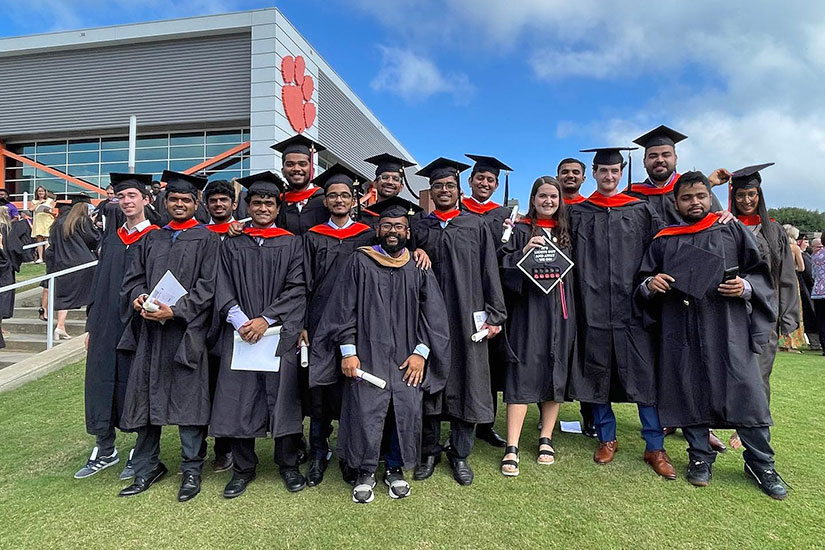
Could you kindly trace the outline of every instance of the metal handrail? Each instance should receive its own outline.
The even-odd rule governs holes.
[[[52,324],[54,316],[54,280],[58,277],[93,267],[98,264],[98,260],[94,260],[90,262],[62,270],[57,272],[36,277],[12,284],[0,287],[0,294],[9,291],[13,291],[19,288],[48,280],[47,319],[47,350],[52,348],[54,344],[54,338]]]
[[[41,241],[39,242],[33,243],[22,246],[23,251],[24,250],[36,248],[40,246],[45,246],[49,244],[49,242],[47,241]]]

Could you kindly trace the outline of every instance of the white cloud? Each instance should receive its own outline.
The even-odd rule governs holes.
[[[436,94],[446,93],[453,96],[458,103],[464,102],[472,91],[468,78],[465,74],[459,73],[444,75],[436,66],[432,60],[419,55],[408,49],[379,46],[382,53],[382,65],[378,73],[371,83],[373,89],[381,91],[388,91],[396,94],[409,103],[415,103]]]

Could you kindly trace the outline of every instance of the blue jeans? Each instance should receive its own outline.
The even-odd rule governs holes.
[[[646,443],[646,451],[664,450],[664,434],[658,416],[657,407],[638,404],[638,412],[642,427],[641,433]],[[611,404],[593,404],[593,414],[595,426],[600,442],[608,442],[616,439],[616,420]]]

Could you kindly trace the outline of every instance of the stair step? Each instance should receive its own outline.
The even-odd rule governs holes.
[[[14,318],[25,319],[38,319],[39,311],[39,307],[15,307],[14,312]],[[86,317],[85,308],[83,309],[73,310],[69,310],[67,320],[80,320],[85,321]]]
[[[16,364],[16,363],[29,358],[36,354],[32,352],[19,352],[0,350],[0,369]]]
[[[29,334],[40,335],[45,339],[46,337],[47,323],[36,318],[30,318],[15,317],[3,320],[2,325],[3,329],[12,334]],[[80,334],[85,332],[85,320],[68,319],[66,323],[67,332],[72,335]]]
[[[5,350],[19,352],[38,352],[46,350],[46,335],[16,334],[12,333],[5,337],[6,346]],[[55,339],[54,344],[58,345],[59,341]],[[74,336],[79,335],[76,332]]]

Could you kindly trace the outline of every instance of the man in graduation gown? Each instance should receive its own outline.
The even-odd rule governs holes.
[[[767,262],[773,284],[778,313],[776,321],[771,331],[769,340],[764,350],[759,356],[759,365],[765,392],[770,403],[770,378],[777,349],[778,334],[788,335],[798,328],[800,316],[798,280],[788,238],[781,226],[769,217],[763,191],[761,187],[762,179],[760,171],[774,164],[768,163],[744,168],[732,173],[731,182],[731,212],[752,231],[756,238],[761,257]]]
[[[594,420],[600,443],[593,460],[600,465],[611,462],[618,447],[616,436],[616,422],[611,403],[617,402],[637,403],[646,448],[644,459],[658,474],[668,479],[675,479],[676,474],[664,449],[664,436],[656,410],[655,362],[652,335],[643,328],[641,315],[633,308],[632,295],[637,286],[637,274],[645,249],[663,224],[648,203],[619,192],[618,187],[626,164],[619,148],[586,149],[595,153],[592,170],[598,188],[585,202],[570,206],[569,213],[577,286],[578,339],[583,343],[579,364],[571,368],[569,391],[571,397],[580,401],[593,403]]]
[[[219,237],[193,219],[199,193],[206,183],[206,178],[169,171],[165,171],[162,178],[166,183],[166,206],[173,220],[160,230],[151,232],[142,240],[124,280],[122,299],[127,300],[142,317],[136,336],[126,330],[118,348],[134,352],[121,421],[123,428],[137,431],[138,436],[133,457],[135,482],[120,492],[120,496],[130,496],[144,492],[168,471],[159,460],[161,428],[165,425],[178,425],[180,434],[183,475],[177,500],[188,501],[200,492],[201,473],[206,452],[206,427],[209,423],[211,405],[206,338],[210,325],[214,297]],[[168,270],[187,292],[173,305],[158,303],[144,307],[147,296]]]
[[[347,261],[331,295],[330,303],[318,328],[311,364],[311,381],[313,386],[338,385],[340,371],[346,376],[338,438],[338,455],[359,474],[352,493],[354,502],[365,503],[372,501],[375,475],[382,449],[382,440],[386,443],[384,480],[392,499],[409,496],[410,489],[402,470],[413,468],[419,457],[422,426],[422,400],[425,391],[431,394],[441,392],[449,371],[450,345],[448,320],[443,299],[433,272],[417,269],[405,245],[409,232],[408,217],[412,204],[400,198],[391,198],[382,202],[377,233],[378,244],[359,248]],[[358,378],[358,368],[385,381],[387,386],[382,389]],[[339,372],[338,348],[342,358]]]
[[[116,349],[125,330],[134,331],[140,323],[139,318],[129,304],[120,300],[125,274],[138,250],[140,241],[152,231],[160,229],[145,218],[144,210],[148,202],[146,187],[151,181],[151,174],[133,174],[111,173],[110,178],[118,199],[116,205],[122,212],[126,220],[122,226],[106,235],[102,242],[98,263],[90,287],[94,289],[87,307],[86,336],[87,357],[85,367],[85,412],[87,433],[96,437],[96,443],[86,464],[73,476],[78,479],[88,477],[121,461],[115,446],[116,437],[115,428],[120,428],[132,354]],[[126,467],[120,477],[123,481],[135,476],[131,461],[127,460]]]
[[[232,477],[224,489],[223,497],[234,498],[244,493],[248,484],[256,477],[255,439],[271,435],[274,439],[274,458],[286,487],[291,492],[301,491],[307,482],[298,469],[298,451],[301,445],[302,425],[301,398],[299,389],[297,343],[303,324],[306,304],[301,239],[274,224],[284,185],[280,177],[271,172],[262,172],[237,181],[247,189],[248,212],[253,219],[241,235],[226,240],[221,246],[215,309],[221,321],[219,350],[221,359],[209,431],[213,436],[230,438],[234,465]],[[234,341],[238,339],[257,345],[269,327],[280,327],[279,341],[276,349],[279,365],[278,372],[234,369],[233,362]]]
[[[376,189],[377,200],[374,206],[379,204],[383,201],[400,195],[405,182],[405,169],[415,164],[399,157],[387,153],[383,153],[366,158],[364,162],[376,165],[375,178],[371,185]],[[368,225],[374,229],[377,225],[379,216],[377,212],[380,208],[369,207],[360,209],[359,221]]]
[[[562,186],[563,199],[566,205],[578,204],[585,201],[587,198],[580,193],[580,189],[583,183],[586,179],[586,168],[584,162],[575,158],[565,158],[558,163],[557,170],[557,178]]]
[[[307,292],[307,308],[300,343],[310,346],[316,339],[317,330],[336,286],[336,282],[345,263],[357,248],[373,244],[375,237],[375,230],[366,224],[354,221],[350,216],[355,200],[353,183],[361,177],[342,164],[335,164],[315,179],[318,186],[324,189],[325,196],[324,201],[330,216],[328,222],[311,227],[303,236],[303,260]],[[309,389],[310,435],[310,465],[307,475],[307,485],[314,486],[320,484],[331,456],[328,439],[332,432],[332,421],[340,416],[341,384],[329,384]],[[308,383],[308,369],[301,369],[302,382]]]
[[[429,255],[435,275],[444,296],[450,325],[451,349],[450,371],[444,391],[426,396],[421,463],[416,467],[415,480],[429,478],[440,459],[440,414],[451,422],[450,444],[447,453],[454,477],[462,485],[472,484],[473,474],[467,459],[473,447],[475,425],[494,421],[487,340],[498,334],[507,315],[499,277],[495,244],[490,228],[481,217],[459,208],[460,172],[470,166],[453,160],[439,158],[420,170],[418,174],[429,178],[431,194],[436,210],[426,216],[414,218],[412,231],[417,247],[423,248]],[[486,330],[486,336],[476,343],[471,338],[473,334]]]
[[[688,445],[689,462],[686,479],[695,486],[708,486],[716,453],[708,443],[708,427],[736,428],[744,445],[745,473],[756,481],[765,493],[777,499],[785,499],[787,492],[774,468],[774,452],[770,445],[770,426],[772,422],[756,359],[768,342],[776,318],[773,291],[767,264],[761,257],[755,239],[742,224],[719,224],[717,214],[710,213],[712,192],[709,180],[700,172],[687,172],[675,184],[676,208],[683,222],[658,232],[646,253],[640,268],[643,281],[639,288],[640,298],[657,330],[660,342],[657,375],[659,417],[665,425],[681,426]]]
[[[284,194],[283,201],[279,208],[277,226],[297,235],[302,235],[310,228],[328,219],[328,212],[324,204],[324,194],[322,189],[313,184],[315,155],[326,148],[303,135],[299,134],[270,147],[281,153],[282,173],[288,187]]]

